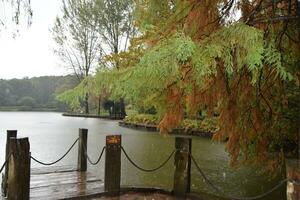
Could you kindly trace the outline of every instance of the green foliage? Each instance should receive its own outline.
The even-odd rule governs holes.
[[[265,46],[266,46],[264,53],[265,63],[270,66],[275,68],[275,70],[278,76],[283,80],[291,81],[293,78],[292,74],[291,74],[287,72],[285,67],[282,66],[281,58],[282,54],[275,48],[275,41],[274,40],[266,42]]]
[[[143,107],[148,108],[154,106],[158,111],[159,115],[164,112],[167,105],[166,99],[166,89],[171,85],[175,85],[186,90],[187,94],[191,87],[191,82],[182,83],[182,67],[186,64],[191,66],[192,70],[191,75],[191,79],[195,81],[201,89],[206,79],[212,76],[216,76],[218,65],[220,62],[224,64],[227,76],[229,80],[243,70],[247,70],[251,75],[251,83],[256,85],[260,72],[266,65],[274,70],[282,80],[291,80],[292,76],[281,64],[281,56],[272,43],[268,42],[263,39],[263,33],[257,29],[241,23],[238,23],[221,29],[200,42],[196,44],[188,37],[180,33],[173,34],[173,36],[161,41],[152,48],[148,49],[137,65],[119,70],[99,70],[95,77],[95,91],[104,91],[114,99],[125,97],[130,101]]]
[[[156,115],[144,114],[134,114],[136,115],[131,115],[127,116],[124,120],[124,122],[136,124],[140,124],[153,125],[157,125],[159,123],[159,119]]]
[[[136,102],[141,101],[144,107],[150,107],[154,105],[157,107],[161,107],[162,99],[160,95],[168,85],[173,83],[179,81],[180,77],[180,64],[188,61],[191,57],[195,50],[195,45],[189,37],[186,37],[181,34],[176,34],[171,38],[163,41],[158,45],[151,49],[147,51],[138,64],[134,67],[127,70],[126,76],[123,76],[123,86],[126,92],[126,97],[132,99]]]
[[[126,90],[125,95],[136,102],[143,102],[142,104],[148,106],[154,106],[162,113],[166,105],[164,101],[165,100],[166,88],[173,84],[177,85],[181,88],[185,88],[188,91],[191,86],[188,84],[183,85],[180,80],[181,76],[182,64],[186,63],[191,64],[193,72],[190,77],[201,87],[206,79],[212,76],[216,76],[219,61],[224,64],[228,78],[235,76],[242,70],[248,70],[251,74],[252,84],[257,83],[259,71],[267,64],[284,80],[291,80],[292,76],[286,69],[281,66],[281,59],[278,52],[275,47],[266,42],[263,38],[263,33],[258,29],[239,23],[219,30],[200,42],[196,44],[188,37],[178,33],[167,39],[160,41],[161,42],[147,51],[138,64],[127,71],[125,76],[119,75],[118,79],[124,80],[114,87],[114,89],[122,88]]]
[[[180,127],[185,129],[186,130],[193,130],[203,132],[207,132],[214,133],[219,129],[217,124],[218,118],[214,117],[212,118],[204,118],[203,120],[197,119],[184,119],[181,123]]]
[[[169,17],[172,12],[172,8],[171,7],[172,1],[167,0],[163,1],[158,0],[148,1],[146,5],[144,0],[137,0],[135,5],[137,5],[135,14],[137,19],[138,19],[138,24],[141,31],[149,31],[149,30],[157,28],[158,27],[153,27],[158,24],[159,24],[164,21]]]
[[[81,107],[81,103],[84,99],[85,95],[88,94],[95,89],[94,85],[95,86],[93,77],[88,76],[75,87],[72,89],[70,89],[56,96],[56,99],[62,102],[64,102],[68,104],[71,108],[73,110],[79,109]]]
[[[176,48],[175,51],[176,57],[178,61],[183,63],[187,61],[191,58],[195,51],[196,47],[195,43],[188,37],[184,38],[184,36],[182,37],[179,35],[180,36],[176,37],[174,47]]]
[[[263,39],[263,32],[253,27],[241,23],[223,28],[219,31],[210,35],[210,36],[199,43],[196,52],[193,56],[192,60],[193,60],[195,75],[195,81],[196,79],[201,86],[201,81],[208,76],[216,74],[217,68],[217,62],[221,60],[224,63],[226,71],[229,77],[232,76],[234,71],[238,72],[246,68],[252,75],[252,83],[255,84],[258,79],[258,72],[267,64],[274,69],[283,80],[291,80],[292,76],[286,69],[281,66],[281,61],[280,54],[276,49],[272,43],[268,42]]]

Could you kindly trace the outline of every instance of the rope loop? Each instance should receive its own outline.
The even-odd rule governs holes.
[[[83,145],[85,153],[85,154],[87,157],[88,162],[92,165],[97,165],[100,161],[104,152],[104,150],[107,148],[105,146],[103,147],[101,152],[97,160],[95,161],[97,162],[93,162],[89,156],[87,152],[86,146],[84,145]]]
[[[11,154],[9,154],[7,158],[4,162],[0,170],[0,174],[1,173],[7,164],[11,156]]]
[[[42,165],[48,166],[53,165],[59,162],[64,158],[66,157],[66,156],[72,149],[79,140],[79,138],[77,138],[74,142],[66,152],[66,153],[57,160],[53,162],[47,163],[40,161],[32,156],[30,156],[31,159],[38,163]]]
[[[124,154],[130,163],[135,167],[140,170],[144,172],[152,172],[156,171],[160,169],[164,166],[166,165],[166,164],[171,158],[175,152],[175,150],[171,153],[165,161],[157,167],[156,167],[152,169],[146,169],[141,167],[134,162],[129,156],[123,147],[122,145],[121,148]]]

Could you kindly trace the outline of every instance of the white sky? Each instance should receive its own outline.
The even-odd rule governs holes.
[[[20,35],[14,39],[12,35],[12,31],[8,29],[1,30],[0,35],[0,79],[5,79],[31,77],[49,75],[67,75],[67,70],[63,67],[60,64],[59,58],[53,53],[53,48],[55,45],[49,30],[53,25],[56,17],[60,12],[61,0],[32,0],[33,20],[32,26],[28,28],[20,27]],[[11,16],[7,15],[12,10],[7,6],[3,6],[0,1],[0,16],[2,20],[8,22],[7,18]],[[4,13],[6,17],[3,18]]]

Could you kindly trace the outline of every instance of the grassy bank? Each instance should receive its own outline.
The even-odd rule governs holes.
[[[197,119],[189,119],[187,118],[183,120],[179,128],[189,131],[207,132],[212,133],[216,132],[218,130],[217,123],[217,119],[218,118],[215,117],[211,118],[204,118],[203,120]],[[126,117],[123,121],[127,123],[137,124],[141,124],[153,126],[153,125],[158,126],[160,119],[158,116],[149,114],[134,114]]]

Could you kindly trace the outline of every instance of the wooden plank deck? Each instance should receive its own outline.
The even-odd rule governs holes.
[[[104,184],[102,180],[97,175],[90,172],[79,172],[69,167],[46,167],[44,168],[32,169],[31,173],[30,188],[30,199],[34,200],[39,199],[47,200],[62,199],[68,199],[76,197],[84,197],[90,195],[94,195],[100,193],[104,191]]]
[[[78,172],[75,168],[63,166],[64,167],[53,167],[33,168],[31,169],[30,192],[30,200],[60,200],[64,199],[73,200],[84,200],[82,199],[91,200],[147,200],[191,200],[195,199],[202,200],[206,199],[215,200],[221,200],[218,198],[207,198],[204,194],[204,197],[189,197],[181,198],[175,197],[164,191],[164,190],[152,188],[123,188],[120,196],[110,196],[111,194],[104,192],[104,182],[97,175],[90,172]],[[0,195],[0,200],[6,200],[5,198]]]

